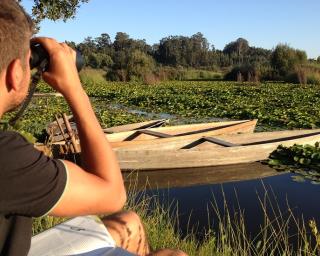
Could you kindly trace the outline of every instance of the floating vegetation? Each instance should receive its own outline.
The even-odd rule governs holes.
[[[263,125],[269,127],[286,129],[301,128],[313,128],[320,127],[320,86],[314,85],[302,86],[294,84],[276,83],[263,83],[255,85],[251,84],[221,81],[172,81],[164,82],[151,86],[136,82],[129,82],[131,83],[87,80],[83,80],[83,86],[90,97],[100,99],[103,101],[149,112],[156,113],[164,113],[176,115],[187,118],[199,119],[206,118],[253,119],[259,119],[259,125]],[[38,91],[43,92],[49,92],[53,90],[42,82],[38,87]]]
[[[279,171],[289,171],[299,175],[297,176],[292,176],[293,181],[299,182],[303,182],[306,180],[310,180],[311,184],[318,185],[320,184],[320,144],[318,141],[314,146],[310,145],[298,145],[296,144],[290,147],[286,147],[281,145],[274,151],[270,154],[269,159],[267,163],[274,168]]]

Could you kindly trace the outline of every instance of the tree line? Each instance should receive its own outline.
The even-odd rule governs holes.
[[[161,39],[157,44],[151,45],[147,44],[145,40],[134,39],[124,32],[118,32],[113,42],[107,33],[103,33],[96,38],[88,37],[81,43],[68,42],[68,44],[82,52],[88,66],[92,68],[106,70],[106,79],[117,81],[143,80],[147,77],[155,79],[177,79],[181,78],[181,72],[190,69],[204,70],[220,72],[225,74],[224,78],[228,80],[247,81],[274,80],[281,80],[304,83],[307,83],[309,72],[314,76],[319,75],[320,57],[316,60],[308,60],[306,52],[302,50],[292,48],[285,44],[280,44],[271,50],[250,46],[248,41],[244,38],[240,38],[225,45],[224,50],[219,50],[209,43],[202,33],[197,33],[191,36],[169,36]]]

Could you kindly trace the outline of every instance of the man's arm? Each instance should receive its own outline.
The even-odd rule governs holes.
[[[68,216],[90,214],[109,213],[121,210],[126,200],[126,194],[121,173],[116,157],[101,128],[93,111],[88,97],[82,88],[78,74],[75,65],[75,52],[65,44],[59,44],[55,40],[46,38],[37,38],[33,41],[40,43],[48,51],[50,58],[50,67],[48,71],[43,74],[43,79],[55,89],[63,94],[71,108],[77,124],[82,152],[81,155],[83,162],[83,169],[76,165],[67,161],[63,161],[67,169],[68,175],[68,183],[65,192],[57,204],[49,214],[57,216]]]

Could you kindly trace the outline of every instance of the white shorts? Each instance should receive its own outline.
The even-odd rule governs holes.
[[[116,246],[115,242],[105,226],[97,216],[81,216],[69,220],[41,233],[33,237],[31,243],[31,247],[28,256],[103,256],[130,256],[134,255]]]

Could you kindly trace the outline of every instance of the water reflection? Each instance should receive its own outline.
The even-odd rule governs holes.
[[[315,219],[320,224],[320,206],[318,198],[320,195],[320,186],[313,185],[309,182],[299,183],[292,180],[293,173],[280,174],[265,166],[256,163],[252,165],[222,167],[212,170],[206,169],[201,171],[197,170],[189,171],[185,170],[181,170],[174,172],[154,172],[147,174],[140,174],[139,179],[142,179],[137,183],[140,187],[147,178],[150,184],[153,189],[147,190],[148,195],[156,196],[162,205],[167,205],[174,201],[178,204],[179,220],[179,227],[183,234],[187,234],[190,229],[196,227],[199,232],[199,238],[201,238],[203,229],[207,230],[210,224],[211,228],[217,229],[218,219],[216,214],[212,207],[212,202],[216,201],[218,210],[223,214],[224,202],[227,202],[228,209],[232,212],[240,213],[241,210],[245,216],[245,224],[248,232],[254,236],[260,232],[260,227],[263,223],[263,212],[261,204],[267,192],[269,200],[267,206],[270,217],[275,217],[280,211],[285,221],[289,214],[288,207],[293,211],[295,216],[301,218],[302,214],[305,221]],[[273,214],[271,206],[278,212]],[[290,230],[294,235],[297,230]]]
[[[281,174],[280,173],[266,165],[257,162],[255,163],[236,165],[197,168],[189,169],[184,169],[184,168],[172,170],[160,170],[144,172],[137,172],[125,173],[125,180],[127,187],[131,184],[136,184],[136,190],[144,190],[146,187],[146,183],[148,189],[170,188],[194,186],[209,184],[217,184],[234,181],[240,181],[268,177]]]

